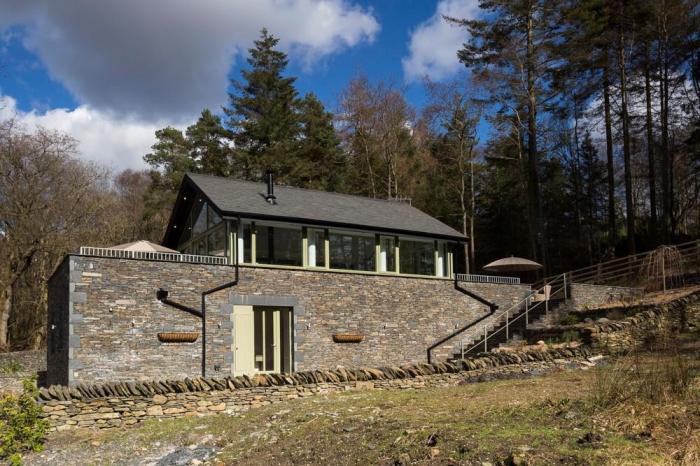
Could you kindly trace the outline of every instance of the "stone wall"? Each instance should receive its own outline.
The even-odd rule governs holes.
[[[643,289],[639,288],[613,286],[605,285],[596,285],[580,283],[573,283],[568,286],[571,300],[568,307],[574,310],[594,309],[611,303],[628,302],[642,297],[643,293]]]
[[[207,299],[207,371],[209,375],[229,375],[232,369],[232,306],[236,304],[290,306],[294,311],[294,369],[298,370],[397,364],[426,361],[426,349],[440,339],[489,312],[484,305],[456,290],[451,280],[268,268],[240,267],[240,282],[236,287],[209,295]],[[48,306],[52,321],[70,321],[67,335],[49,327],[49,341],[64,341],[69,349],[52,360],[58,369],[51,372],[48,383],[152,380],[156,378],[182,379],[201,375],[201,337],[194,343],[165,344],[158,341],[156,333],[167,331],[201,331],[200,319],[156,301],[156,289],[168,289],[170,299],[198,309],[202,291],[233,280],[234,267],[136,260],[69,256],[51,280],[56,289],[69,289],[67,304],[54,294]],[[520,300],[530,289],[525,285],[461,284],[465,288],[505,308]],[[333,343],[332,334],[346,332],[360,333],[365,337],[360,344]],[[447,357],[453,343],[447,342],[433,353],[437,359]]]
[[[236,414],[254,407],[316,394],[358,389],[415,389],[540,374],[579,362],[585,367],[592,365],[587,359],[598,360],[585,347],[571,348],[555,348],[544,351],[493,353],[451,363],[422,364],[376,369],[343,369],[303,372],[283,376],[274,374],[260,374],[253,377],[242,376],[217,379],[188,379],[177,381],[130,383],[114,383],[68,387],[56,386],[41,389],[40,395],[43,417],[49,421],[52,430],[63,430],[78,427],[108,428],[135,424],[148,419],[159,419],[183,416],[198,416],[222,412]]]
[[[547,341],[559,341],[564,334],[573,337],[597,350],[612,354],[621,354],[640,348],[645,348],[679,332],[700,325],[700,292],[695,292],[667,303],[659,304],[649,304],[600,310],[587,310],[576,313],[589,321],[571,325],[555,325],[544,328],[535,328],[528,331],[527,338],[530,343],[540,340]],[[614,314],[621,316],[619,319],[613,320],[607,317],[600,317],[601,312],[610,317]]]

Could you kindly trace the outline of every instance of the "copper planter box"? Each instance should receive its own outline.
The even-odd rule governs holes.
[[[159,341],[165,343],[192,343],[196,341],[199,336],[199,332],[159,332],[157,335]]]
[[[364,338],[364,336],[359,334],[342,333],[340,334],[332,334],[333,341],[337,343],[360,343]]]

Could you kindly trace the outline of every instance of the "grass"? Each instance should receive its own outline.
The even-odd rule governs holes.
[[[24,366],[20,362],[13,360],[9,360],[0,366],[0,373],[8,375],[13,375],[24,371]]]
[[[690,375],[700,367],[697,355],[662,354],[637,355],[634,364],[626,359],[611,365],[586,371],[560,372],[532,379],[506,380],[444,388],[398,391],[358,391],[316,396],[258,408],[237,417],[222,415],[146,422],[139,427],[98,433],[74,431],[54,434],[47,445],[48,450],[58,450],[73,462],[109,464],[123,462],[140,452],[145,455],[157,449],[206,443],[219,452],[213,464],[466,464],[497,463],[513,456],[525,456],[531,464],[635,464],[697,464],[700,391],[696,372],[676,388],[668,389],[654,385],[665,394],[656,398],[634,392],[641,386],[629,383],[626,391],[616,384],[620,371],[638,382],[652,371],[680,362]]]

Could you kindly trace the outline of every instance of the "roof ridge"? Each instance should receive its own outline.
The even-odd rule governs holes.
[[[423,212],[423,211],[404,201],[393,199],[387,199],[375,198],[357,194],[344,193],[333,191],[327,191],[323,190],[284,185],[279,184],[275,184],[275,187],[328,194],[355,198],[359,198],[367,200],[389,203],[405,205],[420,211]],[[188,176],[192,175],[202,177],[212,178],[221,180],[238,182],[242,183],[266,186],[264,182],[258,182],[230,177],[226,177],[214,175],[189,172],[185,172]]]

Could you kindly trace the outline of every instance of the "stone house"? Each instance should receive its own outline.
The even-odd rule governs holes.
[[[203,375],[251,374],[257,372],[279,373],[344,366],[379,366],[425,361],[430,347],[435,357],[448,357],[453,340],[434,346],[456,329],[485,316],[488,303],[505,308],[521,300],[530,290],[515,279],[457,285],[456,274],[462,272],[464,235],[407,203],[273,185],[271,174],[267,185],[188,173],[183,180],[162,245],[177,252],[138,252],[86,247],[67,256],[49,281],[48,357],[48,382],[66,384],[85,382],[172,379]]]

